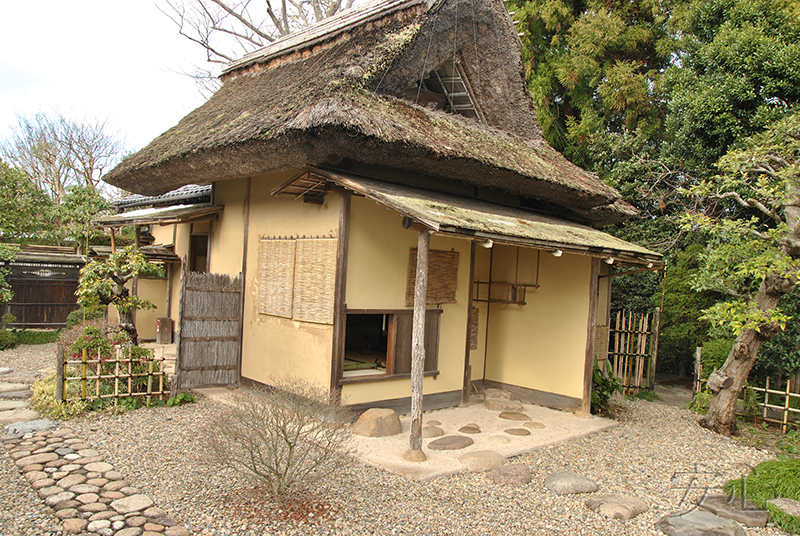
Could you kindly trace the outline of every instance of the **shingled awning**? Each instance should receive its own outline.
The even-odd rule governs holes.
[[[176,223],[185,223],[213,218],[224,209],[224,205],[195,204],[193,205],[182,205],[154,208],[146,208],[103,217],[92,220],[92,224],[99,227],[117,227],[129,225],[148,225],[157,224],[164,225]]]

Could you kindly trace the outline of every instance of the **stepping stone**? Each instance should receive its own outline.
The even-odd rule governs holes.
[[[432,450],[459,450],[470,446],[475,443],[471,438],[463,436],[449,435],[450,436],[445,436],[430,442],[427,447]]]
[[[402,432],[402,426],[396,412],[392,409],[380,408],[371,408],[362,414],[352,428],[352,433],[363,437],[384,437],[396,435]]]
[[[52,453],[46,453],[28,456],[19,459],[15,462],[17,466],[21,468],[33,464],[44,464],[49,463],[58,459],[58,454]]]
[[[769,513],[748,500],[744,502],[741,498],[720,494],[714,495],[704,495],[697,503],[699,508],[710,512],[719,516],[731,519],[749,527],[765,527],[769,520]]]
[[[5,367],[0,367],[0,375],[6,375],[12,372],[13,371],[11,368]]]
[[[588,508],[600,514],[613,519],[629,520],[647,511],[650,507],[643,501],[635,497],[619,494],[602,494],[586,499],[585,504]]]
[[[430,420],[425,423],[426,424],[432,426],[441,426],[441,422],[436,420]]]
[[[0,411],[5,411],[17,409],[22,408],[27,406],[27,402],[23,401],[11,400],[0,400]]]
[[[513,429],[508,429],[504,430],[504,432],[510,435],[515,436],[528,436],[532,434],[529,430],[522,428],[511,428]]]
[[[460,433],[471,434],[480,434],[481,432],[480,428],[476,423],[471,423],[462,427],[458,430]]]
[[[6,426],[6,438],[21,437],[26,434],[38,431],[54,430],[57,427],[58,423],[45,419],[40,419],[36,420],[30,420],[22,422],[17,422],[13,424]]]
[[[678,512],[667,515],[655,523],[656,528],[670,536],[747,536],[745,529],[735,521],[717,516],[704,510],[695,509],[687,512]]]
[[[487,388],[484,392],[484,398],[487,399],[491,398],[496,399],[502,399],[511,400],[512,396],[510,392],[502,389],[492,388]]]
[[[77,519],[73,518],[64,520],[63,525],[63,529],[65,533],[70,534],[78,534],[82,532],[86,529],[89,524],[87,520],[78,518]]]
[[[444,435],[444,430],[438,426],[430,425],[426,425],[422,427],[422,438],[428,439],[433,438],[440,437]]]
[[[592,480],[580,474],[570,471],[559,471],[548,475],[545,479],[544,484],[546,488],[560,495],[584,493],[593,493],[599,489],[596,483]]]
[[[529,416],[525,414],[520,412],[507,411],[500,413],[499,417],[502,419],[517,421],[533,421]]]
[[[29,399],[33,397],[33,392],[29,389],[20,390],[0,392],[0,399]]]
[[[45,504],[57,510],[62,509],[58,507],[59,503],[62,503],[66,501],[71,501],[75,497],[74,493],[63,491],[63,492],[53,495],[48,496],[45,500]]]
[[[767,505],[773,506],[784,513],[791,516],[800,517],[800,501],[786,498],[777,498],[766,501]]]
[[[531,421],[523,423],[523,426],[530,429],[541,429],[545,428],[545,424],[538,422]]]
[[[29,385],[20,383],[14,383],[0,382],[0,393],[13,392],[20,391],[24,391],[28,390]]]
[[[113,501],[110,505],[115,511],[123,515],[129,513],[142,511],[153,506],[153,501],[145,495],[140,494],[136,494],[124,498]]]
[[[494,435],[487,438],[489,442],[499,445],[505,445],[509,444],[513,441],[510,437],[502,435]]]
[[[63,488],[68,489],[72,487],[86,482],[86,476],[79,474],[72,474],[63,478],[58,481],[58,485]]]
[[[84,469],[89,472],[93,472],[104,473],[113,470],[113,465],[105,462],[96,462],[92,463],[84,464]]]
[[[481,450],[463,454],[457,459],[466,466],[468,471],[473,473],[490,471],[506,463],[505,457],[495,451],[489,450]]]
[[[525,485],[530,483],[531,479],[530,468],[526,465],[519,462],[514,464],[505,464],[498,467],[489,472],[489,477],[494,483],[506,485]]]
[[[0,425],[6,425],[13,426],[17,423],[35,420],[42,416],[37,412],[27,408],[20,408],[0,413]]]

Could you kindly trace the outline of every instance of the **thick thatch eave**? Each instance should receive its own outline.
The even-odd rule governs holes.
[[[348,29],[345,34],[306,50],[294,46],[290,57],[265,56],[267,63],[249,62],[228,74],[222,87],[210,100],[139,152],[131,156],[104,177],[107,182],[138,193],[153,196],[189,183],[206,183],[321,164],[327,161],[341,159],[489,188],[567,208],[598,225],[627,218],[634,209],[620,200],[619,194],[589,173],[570,163],[541,139],[530,99],[526,94],[514,29],[501,3],[495,0],[446,0],[435,5],[436,13],[426,11],[428,4],[408,1],[409,9],[394,11],[384,19],[372,17],[367,25]],[[411,86],[418,75],[453,53],[454,48],[485,107],[488,125],[456,115],[432,110],[398,97],[401,89]],[[466,40],[443,44],[457,24],[478,29]],[[481,60],[477,55],[490,45],[498,49]],[[485,46],[476,39],[487,35],[494,24],[494,30]]]

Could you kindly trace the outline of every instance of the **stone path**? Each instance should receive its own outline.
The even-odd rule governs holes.
[[[69,429],[63,428],[54,430],[44,430],[4,439],[4,449],[47,506],[51,507],[60,520],[65,534],[94,534],[102,536],[190,536],[189,531],[160,509],[155,507],[152,499],[132,487],[112,465],[103,461],[103,456]]]
[[[31,385],[48,371],[39,371],[35,373],[21,372],[16,374],[11,368],[3,367],[0,371],[0,426],[22,421],[28,421],[38,419],[40,415],[28,407],[28,402],[32,396]]]

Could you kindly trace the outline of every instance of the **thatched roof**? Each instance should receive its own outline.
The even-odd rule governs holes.
[[[343,13],[246,56],[230,65],[223,75],[223,86],[212,98],[142,150],[128,158],[104,178],[107,182],[143,195],[156,195],[188,183],[205,183],[309,166],[345,169],[353,165],[392,170],[465,183],[473,187],[492,189],[566,210],[578,221],[600,225],[628,217],[636,211],[593,175],[571,164],[542,139],[530,97],[526,92],[517,34],[501,0],[383,0]],[[407,97],[420,78],[455,57],[465,75],[484,122],[416,104]]]

